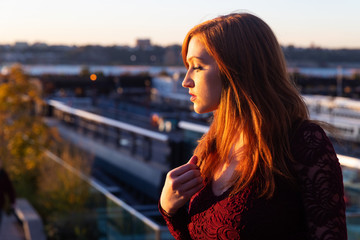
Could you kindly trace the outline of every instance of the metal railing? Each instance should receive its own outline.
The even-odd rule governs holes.
[[[64,103],[56,100],[48,100],[47,103],[52,109],[53,115],[70,125],[81,128],[86,132],[91,131],[95,133],[106,141],[110,138],[115,138],[115,142],[118,147],[128,147],[133,155],[140,155],[136,153],[139,151],[138,146],[141,146],[142,151],[141,156],[144,160],[149,160],[153,157],[152,148],[153,141],[168,142],[169,138],[167,135],[153,131],[130,124],[109,118],[96,114],[72,107],[68,106]],[[124,141],[124,135],[129,141]]]

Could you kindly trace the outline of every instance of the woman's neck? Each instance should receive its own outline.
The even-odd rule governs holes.
[[[240,143],[240,141],[234,145],[229,154],[227,161],[223,161],[226,163],[220,165],[216,171],[215,169],[215,173],[212,179],[212,188],[214,195],[218,196],[225,192],[228,189],[234,184],[233,179],[234,173],[237,169],[240,162],[241,151],[243,147],[242,140]]]
[[[218,196],[225,192],[228,189],[233,185],[232,181],[233,175],[235,171],[238,164],[239,163],[235,160],[225,164],[216,171],[214,176],[212,180],[212,188],[214,195]]]

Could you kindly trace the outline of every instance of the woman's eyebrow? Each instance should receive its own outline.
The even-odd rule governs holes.
[[[197,59],[203,61],[204,61],[204,59],[200,57],[196,56],[192,56],[188,58],[186,59],[188,60],[186,60],[188,64],[192,59]]]

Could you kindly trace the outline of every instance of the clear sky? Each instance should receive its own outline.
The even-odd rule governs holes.
[[[134,45],[137,38],[150,38],[153,44],[159,44],[164,46],[172,44],[181,44],[186,32],[193,26],[205,20],[224,14],[236,11],[244,11],[252,13],[258,16],[268,23],[278,37],[280,43],[284,45],[292,44],[296,46],[307,47],[311,45],[332,48],[360,48],[360,0],[219,0],[96,0],[63,0],[59,1],[45,0],[0,0],[0,44],[11,43],[18,41],[26,41],[30,43],[41,42],[52,44],[84,45],[89,44],[114,45]]]

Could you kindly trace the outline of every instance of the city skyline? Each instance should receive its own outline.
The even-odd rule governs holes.
[[[360,7],[360,2],[355,0],[346,0],[341,2],[332,0],[305,1],[289,3],[289,1],[281,0],[268,1],[264,0],[255,0],[251,1],[231,0],[219,2],[214,0],[200,1],[184,0],[180,2],[174,2],[161,0],[149,1],[140,0],[126,1],[107,0],[101,1],[87,0],[52,2],[41,0],[26,1],[22,0],[0,0],[0,7],[2,13],[0,17],[0,28],[3,32],[0,36],[0,44],[13,44],[17,42],[26,42],[30,44],[41,42],[51,45],[59,44],[68,45],[101,45],[105,46],[118,45],[125,45],[134,46],[137,39],[150,39],[152,44],[165,46],[182,43],[183,38],[189,29],[202,21],[232,12],[248,12],[257,15],[270,25],[277,36],[280,44],[301,47],[319,46],[325,48],[360,48],[360,17],[357,12]]]

